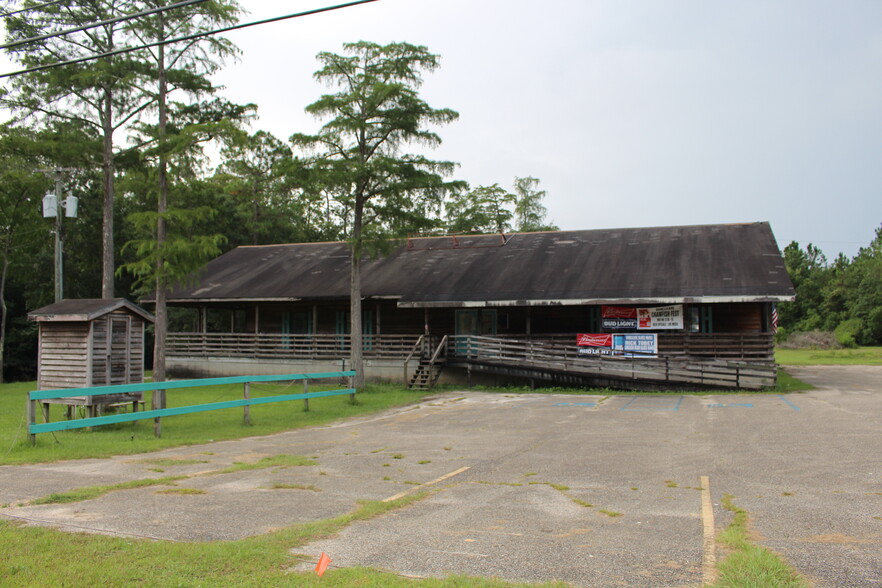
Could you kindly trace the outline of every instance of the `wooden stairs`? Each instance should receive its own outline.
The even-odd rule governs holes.
[[[408,389],[419,391],[428,391],[434,386],[440,376],[441,370],[445,362],[447,346],[447,336],[444,336],[434,350],[430,357],[425,351],[431,348],[427,345],[420,348],[424,351],[421,352],[419,362],[413,374],[408,381]],[[418,345],[421,345],[422,338]]]

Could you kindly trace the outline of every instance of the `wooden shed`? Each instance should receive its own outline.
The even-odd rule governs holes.
[[[145,350],[144,325],[154,320],[151,314],[124,298],[110,299],[69,299],[32,311],[27,317],[39,323],[38,364],[38,389],[59,389],[137,383],[143,382]],[[85,405],[91,407],[112,402],[141,400],[127,395],[119,398],[100,397],[87,397],[66,404]]]

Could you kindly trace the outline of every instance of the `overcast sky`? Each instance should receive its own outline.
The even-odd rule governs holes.
[[[816,243],[832,259],[840,250],[851,256],[871,241],[882,220],[882,3],[878,0],[713,1],[709,0],[381,0],[356,7],[260,26],[227,34],[243,50],[239,62],[228,65],[216,81],[225,85],[228,99],[259,104],[260,119],[254,125],[285,139],[295,132],[314,132],[320,123],[302,110],[327,90],[312,79],[318,51],[342,52],[342,43],[359,40],[421,44],[441,56],[441,69],[427,76],[421,94],[434,107],[449,107],[461,113],[458,122],[437,129],[444,143],[432,156],[461,164],[456,176],[475,186],[497,183],[510,190],[515,176],[535,176],[548,193],[549,220],[566,229],[770,221],[781,248],[793,240]],[[250,13],[243,21],[257,20],[331,4],[309,0],[239,0]]]
[[[770,221],[781,248],[792,240],[819,245],[831,259],[841,250],[850,256],[871,241],[882,220],[882,3],[877,0],[710,1],[706,0],[631,1],[381,0],[361,6],[248,29],[228,35],[243,51],[240,62],[228,67],[219,78],[231,100],[257,102],[261,119],[255,125],[285,138],[296,131],[314,131],[320,124],[302,111],[326,89],[312,79],[318,51],[341,52],[343,42],[366,40],[381,43],[401,41],[424,45],[441,56],[441,69],[427,76],[421,93],[432,106],[454,108],[461,119],[438,130],[444,143],[433,156],[461,163],[457,176],[476,186],[497,183],[510,189],[515,176],[535,176],[548,193],[549,218],[563,229]],[[311,1],[243,0],[251,21],[326,4]]]

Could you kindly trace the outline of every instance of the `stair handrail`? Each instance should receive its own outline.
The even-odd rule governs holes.
[[[442,351],[446,351],[448,339],[448,335],[444,335],[439,344],[435,350],[431,358],[429,363],[430,367],[434,365],[437,359]]]
[[[424,339],[425,335],[420,335],[412,348],[410,352],[406,357],[403,364],[404,374],[404,381],[405,383],[409,381],[408,371],[409,363],[412,358],[417,351],[421,351],[422,344]]]

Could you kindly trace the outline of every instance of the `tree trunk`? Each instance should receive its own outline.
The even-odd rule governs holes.
[[[111,89],[105,89],[104,102],[104,110],[102,118],[103,146],[103,218],[102,241],[102,298],[107,299],[114,297],[114,202],[115,197],[114,188],[115,165],[113,147],[113,114],[112,93]]]
[[[157,226],[156,240],[157,258],[156,300],[154,330],[154,353],[153,376],[154,382],[166,381],[165,353],[167,328],[166,283],[164,268],[164,247],[167,235],[167,229],[165,215],[168,205],[167,159],[165,154],[167,122],[167,85],[164,44],[158,47],[158,79],[159,83],[158,104],[159,113],[158,140],[159,144]],[[166,408],[165,390],[156,390],[154,393],[153,408]],[[161,436],[161,423],[156,418],[154,427],[156,437]],[[164,39],[163,17],[160,12],[160,40]]]
[[[351,342],[350,353],[350,369],[355,370],[357,374],[353,380],[353,388],[362,389],[365,381],[363,357],[362,314],[360,272],[362,241],[361,231],[362,227],[363,206],[362,197],[356,197],[355,209],[351,247],[350,307],[351,332],[350,337]]]
[[[9,261],[8,258],[8,242],[3,252],[0,268],[0,384],[4,383],[4,376],[5,346],[7,319],[7,306],[5,300],[5,285],[8,272]]]

